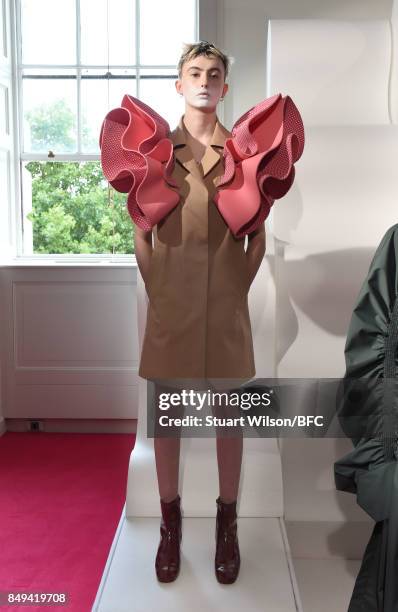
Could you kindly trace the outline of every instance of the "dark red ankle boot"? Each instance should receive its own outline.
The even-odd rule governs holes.
[[[169,502],[165,502],[160,498],[162,516],[160,528],[161,539],[159,545],[156,558],[155,565],[158,580],[161,582],[172,582],[177,578],[180,568],[180,545],[182,537],[182,519],[180,503],[180,497],[178,494],[175,499]]]
[[[240,554],[237,533],[237,519],[236,508],[237,502],[224,503],[219,496],[216,501],[217,505],[216,530],[216,543],[215,566],[215,571],[217,579],[220,583],[229,584],[234,583],[239,573],[240,565]]]

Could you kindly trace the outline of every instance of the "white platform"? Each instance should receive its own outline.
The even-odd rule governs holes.
[[[277,518],[239,518],[238,529],[241,557],[241,568],[237,581],[231,585],[219,585],[214,573],[215,533],[215,518],[183,518],[182,558],[180,574],[175,582],[168,584],[159,583],[156,576],[154,562],[160,537],[159,518],[126,518],[124,510],[112,547],[92,612],[146,612],[151,609],[166,612],[184,612],[188,609],[193,612],[220,612],[220,610],[260,612],[267,610],[274,612],[294,612],[302,610],[298,595],[294,587],[295,581],[283,521]]]
[[[330,547],[330,533],[338,534],[345,524],[315,523],[288,525],[291,538],[287,539],[285,524],[282,518],[239,518],[239,535],[242,563],[238,579],[234,585],[219,585],[213,573],[214,537],[214,520],[207,518],[184,518],[181,574],[173,584],[159,584],[156,578],[154,562],[159,536],[159,518],[138,518],[126,519],[124,509],[111,549],[92,612],[143,612],[154,609],[164,612],[183,612],[187,609],[213,611],[246,609],[251,612],[268,610],[274,612],[320,612],[345,612],[348,608],[364,547],[368,538],[367,527],[354,524],[356,535],[346,548],[342,543],[335,549]],[[359,558],[352,559],[335,556],[344,554]],[[354,540],[362,541],[360,551]],[[305,547],[303,538],[307,539]]]

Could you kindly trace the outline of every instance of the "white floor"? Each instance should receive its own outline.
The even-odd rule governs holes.
[[[182,560],[180,575],[174,583],[162,584],[157,581],[154,565],[155,556],[160,537],[159,528],[160,518],[134,518],[126,519],[123,513],[98,593],[92,610],[96,612],[145,612],[152,610],[163,612],[184,612],[188,609],[193,612],[214,612],[246,610],[250,612],[294,612],[302,610],[295,588],[295,580],[286,542],[283,522],[276,518],[239,518],[239,539],[241,555],[241,569],[237,581],[232,585],[219,585],[214,574],[215,530],[215,518],[183,518]]]

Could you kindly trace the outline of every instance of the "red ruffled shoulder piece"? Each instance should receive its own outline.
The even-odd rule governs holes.
[[[121,106],[108,112],[102,124],[99,140],[101,152],[101,164],[104,175],[112,186],[119,192],[128,193],[127,206],[130,215],[135,224],[144,230],[150,230],[155,225],[178,204],[180,197],[177,185],[171,175],[174,167],[173,143],[168,136],[170,132],[169,124],[149,106],[131,95],[125,94]]]
[[[294,163],[301,157],[304,147],[304,128],[301,116],[297,108],[289,96],[282,97],[280,93],[262,101],[250,109],[236,121],[231,132],[231,137],[225,141],[223,155],[225,172],[218,180],[214,201],[224,219],[236,237],[241,237],[255,230],[266,219],[275,200],[284,196],[293,184],[295,174]]]

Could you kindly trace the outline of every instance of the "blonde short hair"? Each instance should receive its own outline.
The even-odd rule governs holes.
[[[226,55],[221,50],[211,43],[207,41],[200,41],[196,43],[183,43],[183,52],[180,58],[177,66],[178,76],[181,80],[183,64],[201,55],[205,55],[208,57],[212,56],[217,57],[221,60],[224,66],[224,81],[226,81],[231,66],[233,62],[233,58]]]

